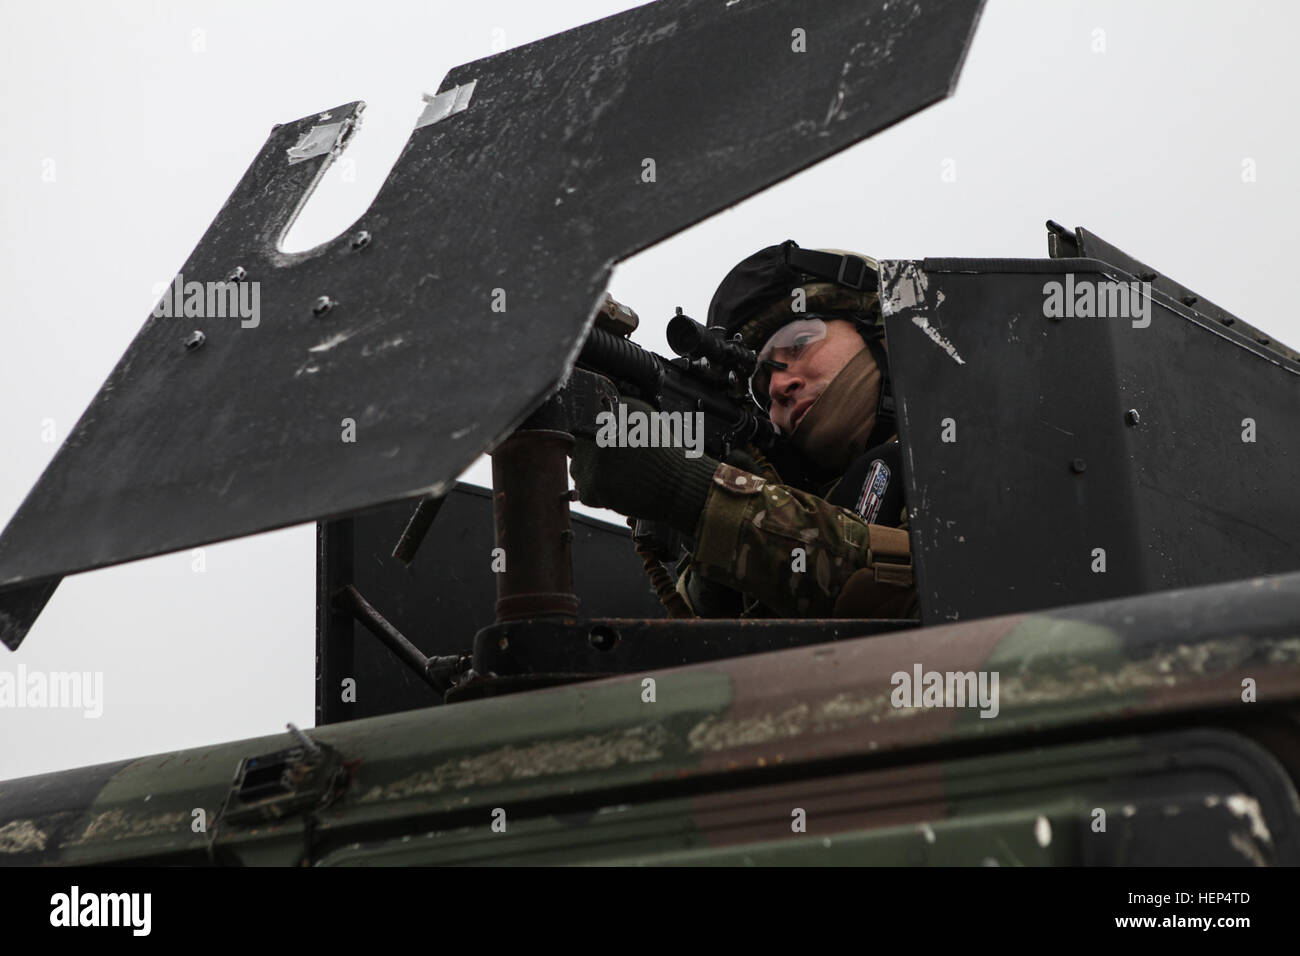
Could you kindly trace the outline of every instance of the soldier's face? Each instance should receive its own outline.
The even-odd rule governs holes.
[[[788,364],[788,368],[772,370],[768,391],[771,398],[769,413],[774,424],[785,434],[792,433],[813,403],[852,358],[867,347],[850,320],[825,320],[826,333],[824,337],[807,345],[772,350],[771,359]]]

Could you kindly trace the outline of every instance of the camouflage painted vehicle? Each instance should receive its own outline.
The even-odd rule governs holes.
[[[260,281],[263,318],[255,340],[227,324],[178,346],[174,325],[152,316],[0,540],[0,639],[15,649],[63,575],[308,520],[319,523],[316,728],[0,783],[0,862],[7,864],[381,865],[386,864],[1298,864],[1300,857],[1300,470],[1300,355],[1088,231],[1049,224],[1048,258],[881,261],[878,273],[898,414],[919,620],[671,619],[656,599],[669,571],[622,529],[569,514],[561,418],[576,407],[574,365],[594,325],[626,334],[602,300],[612,263],[894,122],[950,92],[980,9],[968,1],[929,11],[878,2],[802,5],[799,20],[844,47],[823,62],[765,59],[736,37],[789,37],[789,5],[771,0],[726,8],[666,1],[453,70],[372,207],[348,233],[303,254],[280,254],[274,244],[356,123],[358,103],[277,127],[182,271],[201,280]],[[649,196],[613,174],[666,141],[697,170]],[[738,93],[791,107],[746,117],[744,148],[719,150],[712,131],[735,118]],[[434,381],[423,358],[446,341],[480,341],[486,327],[500,349],[441,356]],[[494,491],[456,485],[454,477],[491,448]],[[324,334],[303,313],[332,325],[334,343],[306,373],[301,350]],[[382,442],[339,444],[341,409],[367,409],[353,424]],[[510,322],[482,310],[508,276]],[[494,552],[510,555],[508,570],[456,557]],[[523,153],[506,157],[489,148],[504,136]],[[433,207],[448,232],[426,234]],[[198,412],[224,402],[220,425]]]
[[[310,731],[312,751],[287,733],[10,782],[0,787],[0,849],[7,863],[102,863],[336,865],[516,863],[805,864],[1273,864],[1300,860],[1295,781],[1300,764],[1296,721],[1300,713],[1300,574],[847,640],[340,723]],[[1000,673],[997,715],[985,719],[978,708],[894,707],[895,672],[911,673],[919,661],[926,670]],[[1255,683],[1258,699],[1243,703],[1243,674]],[[838,622],[820,622],[830,637]]]

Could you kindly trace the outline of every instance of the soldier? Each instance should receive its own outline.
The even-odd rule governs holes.
[[[900,466],[877,289],[875,260],[849,253],[802,249],[790,241],[766,248],[740,262],[722,281],[709,306],[708,324],[737,334],[760,356],[750,393],[789,441],[784,454],[769,462],[753,449],[734,453],[728,462],[683,456],[681,449],[601,447],[590,441],[577,442],[571,472],[581,501],[638,518],[667,523],[694,542],[677,590],[698,616],[912,617],[916,611]]]

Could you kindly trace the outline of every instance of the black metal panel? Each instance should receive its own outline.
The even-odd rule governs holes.
[[[354,518],[321,523],[319,533],[317,711],[318,725],[440,704],[437,693],[351,618],[331,608],[329,595],[349,583],[428,657],[471,651],[476,632],[493,623],[497,582],[491,568],[494,533],[491,492],[471,485],[457,484],[449,494],[409,569],[390,555],[413,509],[413,502],[398,503]],[[667,616],[647,580],[628,531],[578,514],[572,515],[575,584],[584,616],[660,618]],[[342,702],[342,681],[350,677],[356,681],[356,703]]]
[[[1166,304],[1175,311],[1193,313],[1218,323],[1245,340],[1263,345],[1282,356],[1293,361],[1300,360],[1300,354],[1216,304],[1200,296],[1187,287],[1136,259],[1082,227],[1078,227],[1075,234],[1078,254],[1110,263],[1144,281],[1150,281],[1154,293],[1165,297]]]
[[[361,106],[353,103],[276,128],[182,270],[185,281],[223,281],[238,267],[261,291],[256,328],[235,319],[150,318],[0,539],[0,588],[358,510],[443,489],[481,453],[509,432],[554,388],[570,363],[606,285],[612,264],[900,120],[950,92],[978,15],[980,0],[931,6],[854,0],[749,0],[737,5],[666,0],[454,69],[441,86],[447,116],[418,127],[371,207],[348,232],[305,253],[283,255],[275,246],[346,136]],[[290,150],[331,125],[322,153],[291,162]],[[207,336],[200,348],[184,345],[195,328]],[[355,421],[355,442],[343,441],[345,418]],[[795,29],[804,30],[807,52],[795,52]],[[318,316],[312,306],[323,296],[336,304]],[[655,161],[654,182],[643,181],[647,158]]]
[[[1147,328],[1123,318],[1046,318],[1044,284],[1074,275],[1080,282],[1133,277],[1096,260],[936,260],[882,263],[882,295],[903,440],[914,555],[924,623],[988,616],[1300,569],[1300,367],[1198,315],[1179,315],[1154,295]],[[1256,421],[1256,442],[1242,442],[1245,418]],[[1095,571],[1095,549],[1104,549],[1105,571]]]
[[[56,577],[30,584],[0,591],[0,641],[11,649],[17,648],[56,590],[62,578]]]

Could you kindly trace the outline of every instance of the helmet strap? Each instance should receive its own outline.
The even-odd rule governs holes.
[[[858,291],[875,285],[878,280],[876,263],[863,257],[849,254],[844,255],[800,248],[791,239],[782,244],[787,265],[808,275]]]

